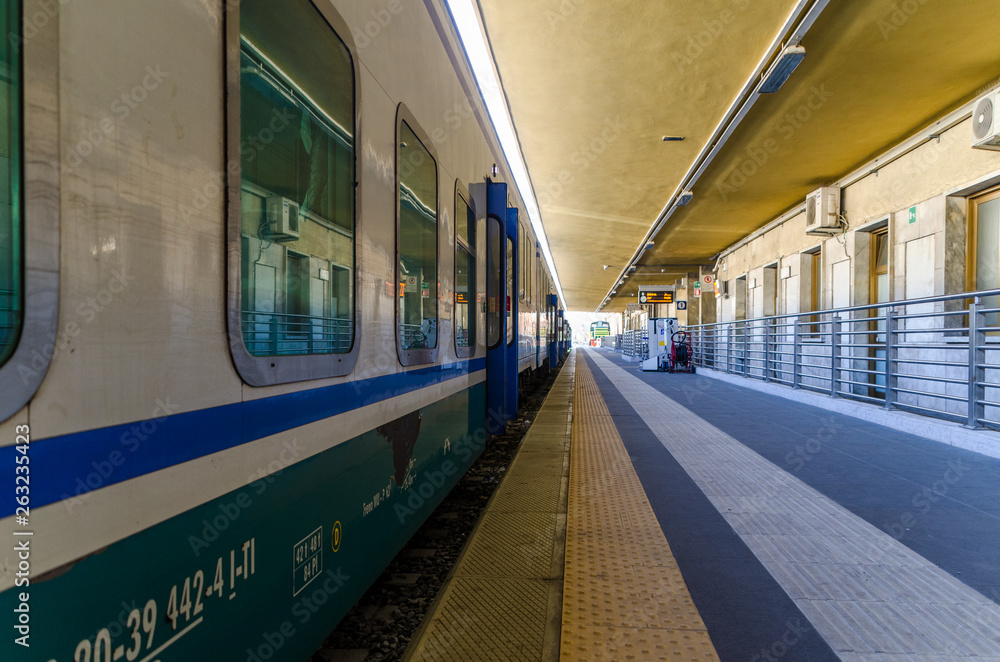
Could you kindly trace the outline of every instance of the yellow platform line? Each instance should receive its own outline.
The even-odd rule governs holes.
[[[560,657],[563,662],[578,661],[682,660],[704,662],[719,659],[689,592],[586,361],[577,360],[574,401]]]

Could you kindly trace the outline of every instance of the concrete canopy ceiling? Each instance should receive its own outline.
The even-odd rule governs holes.
[[[596,310],[652,226],[798,4],[793,0],[620,0],[614,3],[598,0],[478,0],[569,309]],[[654,239],[657,247],[643,254],[640,265],[711,264],[712,257],[793,206],[815,187],[831,182],[983,91],[1000,73],[1000,4],[993,0],[969,0],[958,3],[923,0],[831,0],[802,40],[808,56],[777,94],[762,95],[697,182],[693,202],[677,210]],[[605,311],[622,310],[639,283],[667,284],[692,269],[644,269],[614,296]],[[772,151],[745,182],[732,174],[770,140]],[[683,142],[662,142],[667,135],[684,137]]]

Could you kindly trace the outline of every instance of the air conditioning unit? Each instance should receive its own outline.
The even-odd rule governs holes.
[[[840,187],[823,187],[809,194],[806,199],[806,224],[805,233],[811,235],[830,235],[839,234],[842,230],[840,218]]]
[[[1000,91],[995,90],[975,101],[972,119],[972,147],[980,149],[1000,150]]]
[[[280,196],[269,196],[266,201],[266,209],[269,238],[274,239],[299,239],[299,207],[295,202]]]

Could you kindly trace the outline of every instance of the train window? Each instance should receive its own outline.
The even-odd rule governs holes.
[[[397,338],[401,363],[407,365],[436,360],[438,308],[437,248],[438,244],[438,190],[436,161],[427,148],[428,140],[418,137],[411,123],[401,116],[398,123],[397,152],[397,255]]]
[[[230,329],[237,327],[241,343],[230,342],[241,375],[251,384],[257,385],[347,374],[356,360],[355,321],[356,70],[350,49],[340,36],[350,32],[326,2],[322,11],[309,0],[294,0],[280,5],[266,0],[245,0],[228,6],[238,28],[238,54],[231,49],[229,76],[239,80],[238,104],[230,104],[230,118],[239,128],[239,144],[229,144],[230,163],[240,162],[239,190],[231,181],[230,241],[239,245],[240,264],[230,264],[230,273],[240,275],[230,293]]]
[[[17,345],[22,326],[24,298],[21,189],[21,114],[19,46],[14,38],[5,41],[0,53],[3,76],[0,80],[0,107],[4,120],[0,136],[0,158],[5,176],[0,182],[0,266],[0,364],[5,363],[12,355]],[[0,18],[3,22],[3,34],[18,34],[20,1],[5,3],[5,11],[0,12]]]
[[[487,218],[487,293],[486,319],[487,323],[487,347],[494,348],[501,342],[502,315],[503,306],[502,302],[501,273],[499,266],[501,262],[501,246],[503,235],[502,224],[493,216]]]
[[[476,321],[476,267],[475,234],[476,218],[474,208],[468,201],[458,182],[456,182],[455,207],[456,240],[455,257],[455,343],[458,356],[470,356],[474,353]]]

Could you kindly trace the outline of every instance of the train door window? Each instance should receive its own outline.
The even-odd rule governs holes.
[[[522,269],[521,290],[523,294],[522,299],[528,303],[531,299],[531,267],[532,261],[530,258],[530,242],[527,229],[522,225],[521,238],[521,255]]]
[[[455,206],[456,240],[455,257],[455,343],[458,356],[470,356],[474,353],[476,321],[476,253],[475,249],[476,243],[475,234],[476,218],[474,207],[469,203],[465,193],[456,181]]]
[[[226,5],[238,34],[229,33],[240,48],[230,57],[230,76],[239,80],[238,104],[231,104],[230,119],[239,129],[239,142],[229,141],[231,161],[240,163],[239,191],[231,184],[234,202],[230,210],[230,241],[238,240],[243,254],[239,264],[239,286],[230,290],[230,329],[237,328],[242,343],[231,343],[239,372],[251,384],[266,384],[348,374],[356,360],[354,282],[355,269],[356,165],[356,65],[342,36],[351,34],[329,4],[298,0],[278,4],[264,0],[245,0]],[[277,280],[273,283],[257,283],[258,275]]]
[[[502,299],[502,276],[500,266],[502,258],[501,248],[504,235],[501,222],[493,216],[487,218],[487,289],[486,294],[487,346],[494,349],[501,341],[502,318],[504,305]]]
[[[519,238],[518,245],[519,249],[518,264],[518,280],[520,300],[525,301],[527,297],[526,284],[527,286],[527,275],[526,246],[525,230],[523,225],[519,225]]]
[[[1000,189],[996,189],[971,201],[970,234],[972,239],[969,281],[970,288],[977,291],[1000,288]],[[1000,296],[984,297],[982,302],[985,308],[1000,308]],[[996,326],[1000,321],[997,313],[988,313],[986,322],[991,326]]]
[[[0,130],[0,160],[4,177],[0,181],[0,366],[8,360],[16,348],[22,327],[24,299],[21,188],[21,137],[20,62],[18,41],[12,36],[18,34],[20,2],[8,2],[0,13],[5,35],[12,35],[0,49],[0,66],[4,75],[0,81],[0,109],[3,113],[3,124]]]
[[[539,307],[544,303],[547,292],[544,291],[544,280],[545,276],[541,266],[540,248],[536,243],[535,254],[536,252],[535,267],[535,273],[537,274],[536,285],[538,291],[536,295],[539,299]]]
[[[513,239],[507,236],[507,290],[508,294],[506,304],[507,335],[506,340],[509,346],[514,340],[513,301],[515,282],[515,273],[514,269],[515,259],[515,255]]]
[[[401,105],[397,142],[397,281],[399,290],[397,294],[397,337],[400,359],[404,365],[436,361],[438,308],[437,292],[438,202],[437,164],[427,147],[429,140],[419,138],[411,118],[409,122],[401,116],[408,114]]]

